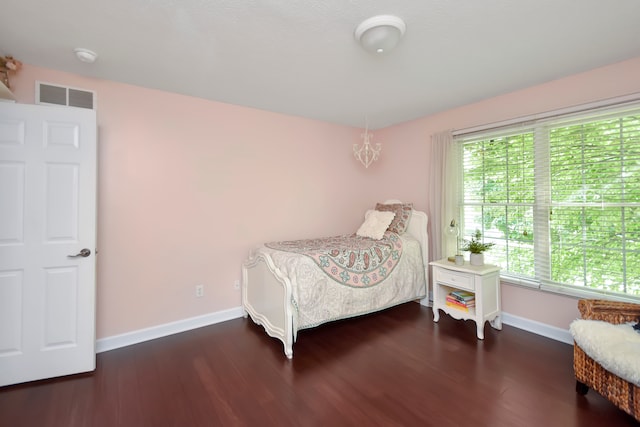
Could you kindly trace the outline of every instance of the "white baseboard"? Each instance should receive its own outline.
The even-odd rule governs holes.
[[[503,312],[502,315],[502,323],[520,329],[568,344],[573,345],[573,339],[569,330],[560,328],[525,318],[513,315]]]
[[[99,353],[135,344],[202,327],[238,318],[243,316],[243,311],[241,307],[237,307],[230,309],[221,311],[156,326],[126,333],[124,334],[98,339],[96,342],[96,352]]]
[[[135,344],[210,325],[242,317],[244,312],[241,307],[221,311],[160,325],[110,337],[103,338],[96,341],[96,352],[99,353]],[[503,312],[502,317],[502,322],[507,325],[562,342],[572,345],[573,339],[568,329],[567,330]],[[425,298],[420,303],[425,306],[430,306],[429,298]]]

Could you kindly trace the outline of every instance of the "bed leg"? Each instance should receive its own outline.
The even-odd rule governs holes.
[[[287,359],[291,360],[293,357],[293,353],[292,346],[288,345],[285,344],[284,349],[285,354],[287,358]]]

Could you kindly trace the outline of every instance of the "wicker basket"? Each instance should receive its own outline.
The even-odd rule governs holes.
[[[640,421],[640,388],[606,370],[585,353],[578,345],[574,343],[574,370],[577,382],[576,389],[580,393],[584,394],[591,388],[609,400],[621,409],[633,416],[636,420]],[[601,320],[616,324],[634,321],[640,319],[640,305],[631,303],[618,302],[602,300],[579,300],[578,306],[582,319]]]

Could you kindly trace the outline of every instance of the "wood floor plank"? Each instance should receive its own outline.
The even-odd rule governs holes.
[[[329,324],[300,332],[294,348],[294,360],[285,359],[281,342],[268,336],[249,319],[238,319],[99,354],[97,370],[93,373],[0,388],[0,425],[16,427],[99,426],[348,426],[373,425],[396,426],[568,426],[637,425],[636,421],[591,390],[585,397],[576,394],[572,366],[572,346],[506,326],[499,332],[485,325],[485,340],[476,340],[475,323],[455,320],[443,315],[436,325],[431,310],[413,302],[378,313]]]

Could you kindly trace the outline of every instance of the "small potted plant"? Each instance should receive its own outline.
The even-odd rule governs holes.
[[[482,235],[479,229],[476,229],[475,233],[471,236],[471,240],[465,240],[462,250],[470,252],[470,265],[484,265],[484,255],[483,253],[495,245],[494,243],[483,243],[481,239]]]

